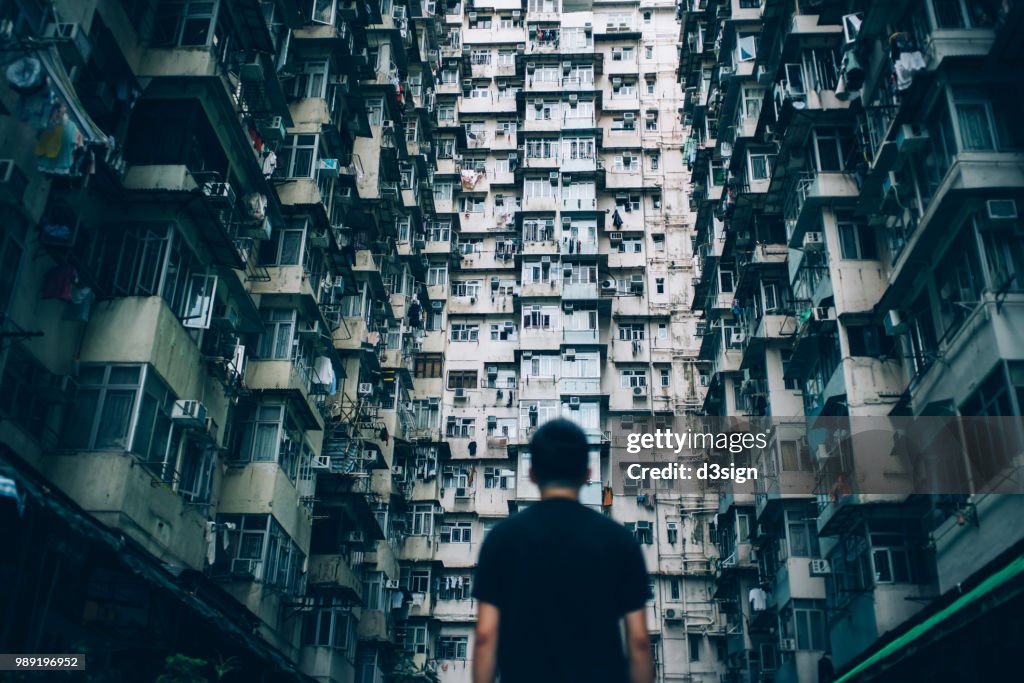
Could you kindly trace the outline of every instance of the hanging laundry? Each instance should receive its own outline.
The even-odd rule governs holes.
[[[605,486],[602,490],[602,507],[611,507],[613,503],[613,489],[609,486]]]
[[[270,151],[263,160],[262,167],[262,172],[264,176],[269,178],[271,176],[275,173],[277,166],[277,157],[276,152]]]
[[[212,565],[215,563],[217,544],[217,524],[213,521],[208,521],[206,525],[206,530],[207,552],[206,557],[208,565]]]
[[[35,148],[37,167],[40,172],[64,175],[70,175],[75,158],[75,151],[85,143],[76,123],[69,117],[66,106],[60,101],[54,107],[49,121],[44,129],[40,131]]]
[[[386,427],[381,427],[379,434],[379,438],[386,446],[389,442],[389,438],[390,438],[388,430]]]
[[[72,287],[70,305],[66,308],[62,319],[83,322],[88,322],[91,316],[91,310],[96,298],[94,291],[89,286],[76,286]]]
[[[314,371],[318,380],[317,383],[324,386],[331,386],[334,382],[335,378],[335,374],[333,366],[329,357],[325,356],[319,356],[314,361]]]
[[[893,68],[896,79],[896,86],[898,90],[903,91],[909,88],[915,75],[926,68],[926,63],[922,54],[919,50],[918,51],[903,52],[894,63]]]
[[[750,588],[748,599],[750,604],[751,610],[757,612],[765,610],[767,605],[767,594],[762,588],[758,587]]]
[[[73,289],[78,280],[77,270],[72,264],[54,266],[47,273],[43,280],[42,299],[58,299],[64,301],[71,301]]]

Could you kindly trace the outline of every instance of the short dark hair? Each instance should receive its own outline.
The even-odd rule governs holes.
[[[535,480],[540,487],[553,486],[568,486],[580,488],[587,480],[589,447],[587,437],[579,426],[565,419],[560,418],[547,422],[536,431],[530,442],[531,466]]]

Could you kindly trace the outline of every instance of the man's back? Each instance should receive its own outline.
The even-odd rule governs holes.
[[[620,634],[620,620],[626,613],[643,608],[647,598],[647,577],[639,547],[629,533],[621,526],[572,500],[553,497],[509,518],[490,533],[483,546],[474,587],[474,598],[495,605],[500,613],[498,664],[503,683],[570,681],[622,683],[629,679]]]

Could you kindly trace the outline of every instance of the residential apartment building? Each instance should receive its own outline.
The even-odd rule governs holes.
[[[703,407],[707,415],[739,417],[771,432],[770,448],[754,456],[767,476],[722,495],[716,519],[721,558],[716,593],[728,620],[726,681],[815,681],[827,651],[838,681],[998,678],[1001,666],[965,652],[986,652],[1019,631],[1021,540],[1018,524],[1020,496],[1005,494],[1021,461],[1021,232],[1020,58],[1011,46],[1021,27],[1022,3],[864,2],[686,0],[681,5],[680,76],[686,91],[687,163],[692,167],[697,243],[694,307],[705,314],[699,353],[710,379]],[[925,458],[899,459],[893,445],[894,424],[924,425],[940,417],[953,418],[963,431],[937,439],[940,429],[909,429]],[[939,454],[952,442],[964,459],[949,473],[938,473]],[[889,424],[887,443],[863,437],[871,424]],[[886,487],[885,481],[929,482],[916,488]],[[979,603],[991,609],[979,623]]]
[[[90,666],[130,680],[153,680],[171,655],[179,667],[217,666],[239,679],[374,683],[406,668],[429,667],[445,681],[468,681],[475,605],[471,598],[475,557],[489,527],[540,499],[529,479],[529,437],[542,422],[560,415],[580,424],[591,440],[592,476],[582,500],[632,528],[652,571],[649,621],[660,681],[717,680],[725,660],[726,620],[715,599],[714,492],[683,495],[642,482],[612,490],[615,434],[652,428],[701,409],[704,394],[692,293],[694,224],[685,165],[676,6],[657,0],[599,2],[585,11],[564,12],[558,1],[447,3],[418,0],[107,0],[0,1],[0,45],[6,65],[0,91],[0,199],[4,206],[0,251],[0,430],[4,553],[1,643],[6,651],[86,652]]]

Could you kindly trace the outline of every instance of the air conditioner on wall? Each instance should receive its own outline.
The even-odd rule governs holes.
[[[809,232],[804,235],[803,244],[803,249],[810,251],[818,251],[824,248],[824,243],[823,234],[820,232]]]
[[[178,400],[173,406],[171,418],[176,423],[191,427],[206,427],[207,409],[203,404],[195,400]]]
[[[357,389],[358,394],[361,396],[370,396],[373,392],[373,383],[359,383]]]

